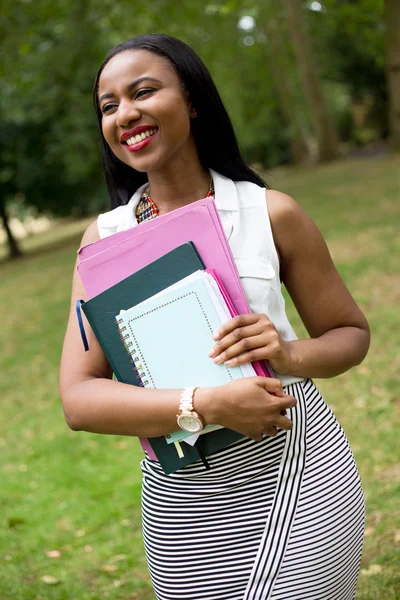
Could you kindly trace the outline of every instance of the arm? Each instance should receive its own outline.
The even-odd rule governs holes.
[[[313,222],[298,204],[287,195],[272,191],[269,206],[273,232],[278,252],[281,258],[281,273],[283,281],[311,338],[290,343],[290,355],[291,373],[307,377],[331,377],[339,374],[362,362],[368,351],[370,338],[368,323],[347,288],[334,265],[323,237]]]
[[[87,296],[75,267],[73,278],[71,305],[61,360],[60,381],[60,392],[66,420],[71,429],[100,433],[152,437],[167,434],[177,429],[176,419],[182,390],[157,390],[140,388],[111,380],[111,370],[99,344],[83,314],[90,352],[84,352],[75,312],[75,301]],[[279,412],[294,405],[295,401],[292,397],[284,395],[280,381],[255,377],[250,380],[242,380],[217,388],[203,388],[196,391],[195,408],[205,419],[206,423],[218,423],[259,439],[262,432],[274,434],[273,426],[290,429],[292,423]],[[90,243],[99,239],[96,223],[92,223],[82,238],[82,245]],[[274,392],[278,397],[269,394]]]
[[[252,360],[267,359],[277,373],[306,377],[330,377],[340,374],[363,360],[369,347],[369,328],[366,320],[350,294],[334,265],[322,236],[314,223],[294,200],[285,194],[275,191],[267,191],[269,213],[275,242],[280,261],[281,277],[311,338],[287,342],[281,339],[275,328],[265,315],[244,315],[226,324],[219,332],[219,341],[215,347],[216,362],[222,362],[231,359],[233,365]]]

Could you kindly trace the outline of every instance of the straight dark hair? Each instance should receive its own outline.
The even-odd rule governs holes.
[[[97,74],[94,85],[93,98],[101,134],[102,153],[105,177],[111,200],[112,208],[127,203],[136,190],[147,181],[147,175],[127,166],[114,155],[102,135],[102,116],[98,99],[98,90],[101,73],[108,62],[120,52],[135,50],[145,50],[168,60],[180,79],[184,92],[190,100],[197,113],[197,117],[192,120],[192,129],[200,161],[203,167],[207,169],[211,168],[234,181],[249,181],[266,188],[266,182],[245,163],[241,154],[231,121],[209,72],[203,62],[193,50],[182,41],[164,34],[147,34],[129,39],[112,49],[106,57]]]

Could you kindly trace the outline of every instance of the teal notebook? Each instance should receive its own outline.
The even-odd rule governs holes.
[[[120,314],[116,319],[126,349],[135,364],[142,385],[149,388],[170,389],[198,386],[203,387],[220,386],[245,376],[256,375],[250,364],[242,367],[228,367],[223,364],[216,365],[207,353],[213,345],[212,335],[229,316],[225,303],[212,276],[201,271],[174,286]],[[171,434],[171,441],[178,441],[192,437],[190,433],[179,431]],[[212,435],[207,431],[216,427],[211,425],[201,437]]]

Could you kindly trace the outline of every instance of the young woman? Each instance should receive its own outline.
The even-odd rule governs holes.
[[[266,358],[277,377],[271,378],[251,377],[216,388],[188,390],[195,412],[203,423],[217,423],[245,434],[243,439],[208,457],[210,471],[199,462],[166,476],[157,461],[143,460],[143,526],[147,560],[158,600],[279,600],[350,600],[354,597],[363,539],[364,505],[358,474],[346,437],[310,378],[336,376],[364,360],[369,344],[368,324],[337,272],[318,228],[290,196],[266,188],[264,182],[242,161],[230,120],[207,70],[195,53],[182,42],[164,35],[146,35],[128,40],[112,50],[103,63],[96,78],[94,96],[101,133],[105,173],[113,209],[102,215],[84,232],[83,245],[213,194],[253,313],[231,320],[217,332],[209,359],[234,365]],[[61,395],[68,425],[74,430],[148,437],[163,435],[177,428],[176,419],[183,390],[154,390],[137,388],[111,380],[110,368],[88,324],[90,352],[83,352],[74,308],[76,300],[86,295],[76,270],[73,279],[71,313],[66,333],[61,366]],[[311,337],[298,340],[285,314],[280,281],[284,282]]]

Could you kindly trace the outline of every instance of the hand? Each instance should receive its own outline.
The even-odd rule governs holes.
[[[286,417],[281,414],[282,410],[294,407],[297,402],[294,397],[284,394],[280,380],[274,378],[254,377],[249,377],[233,381],[220,387],[210,388],[199,388],[195,395],[195,409],[204,417],[207,424],[216,423],[239,432],[259,442],[264,435],[275,436],[278,429],[291,430],[292,422]]]
[[[217,342],[209,354],[217,364],[223,363],[227,366],[236,366],[260,360],[268,360],[273,370],[278,373],[283,374],[291,373],[291,360],[290,343],[283,340],[272,323],[265,314],[248,314],[238,316],[228,321],[217,330],[212,338]]]

